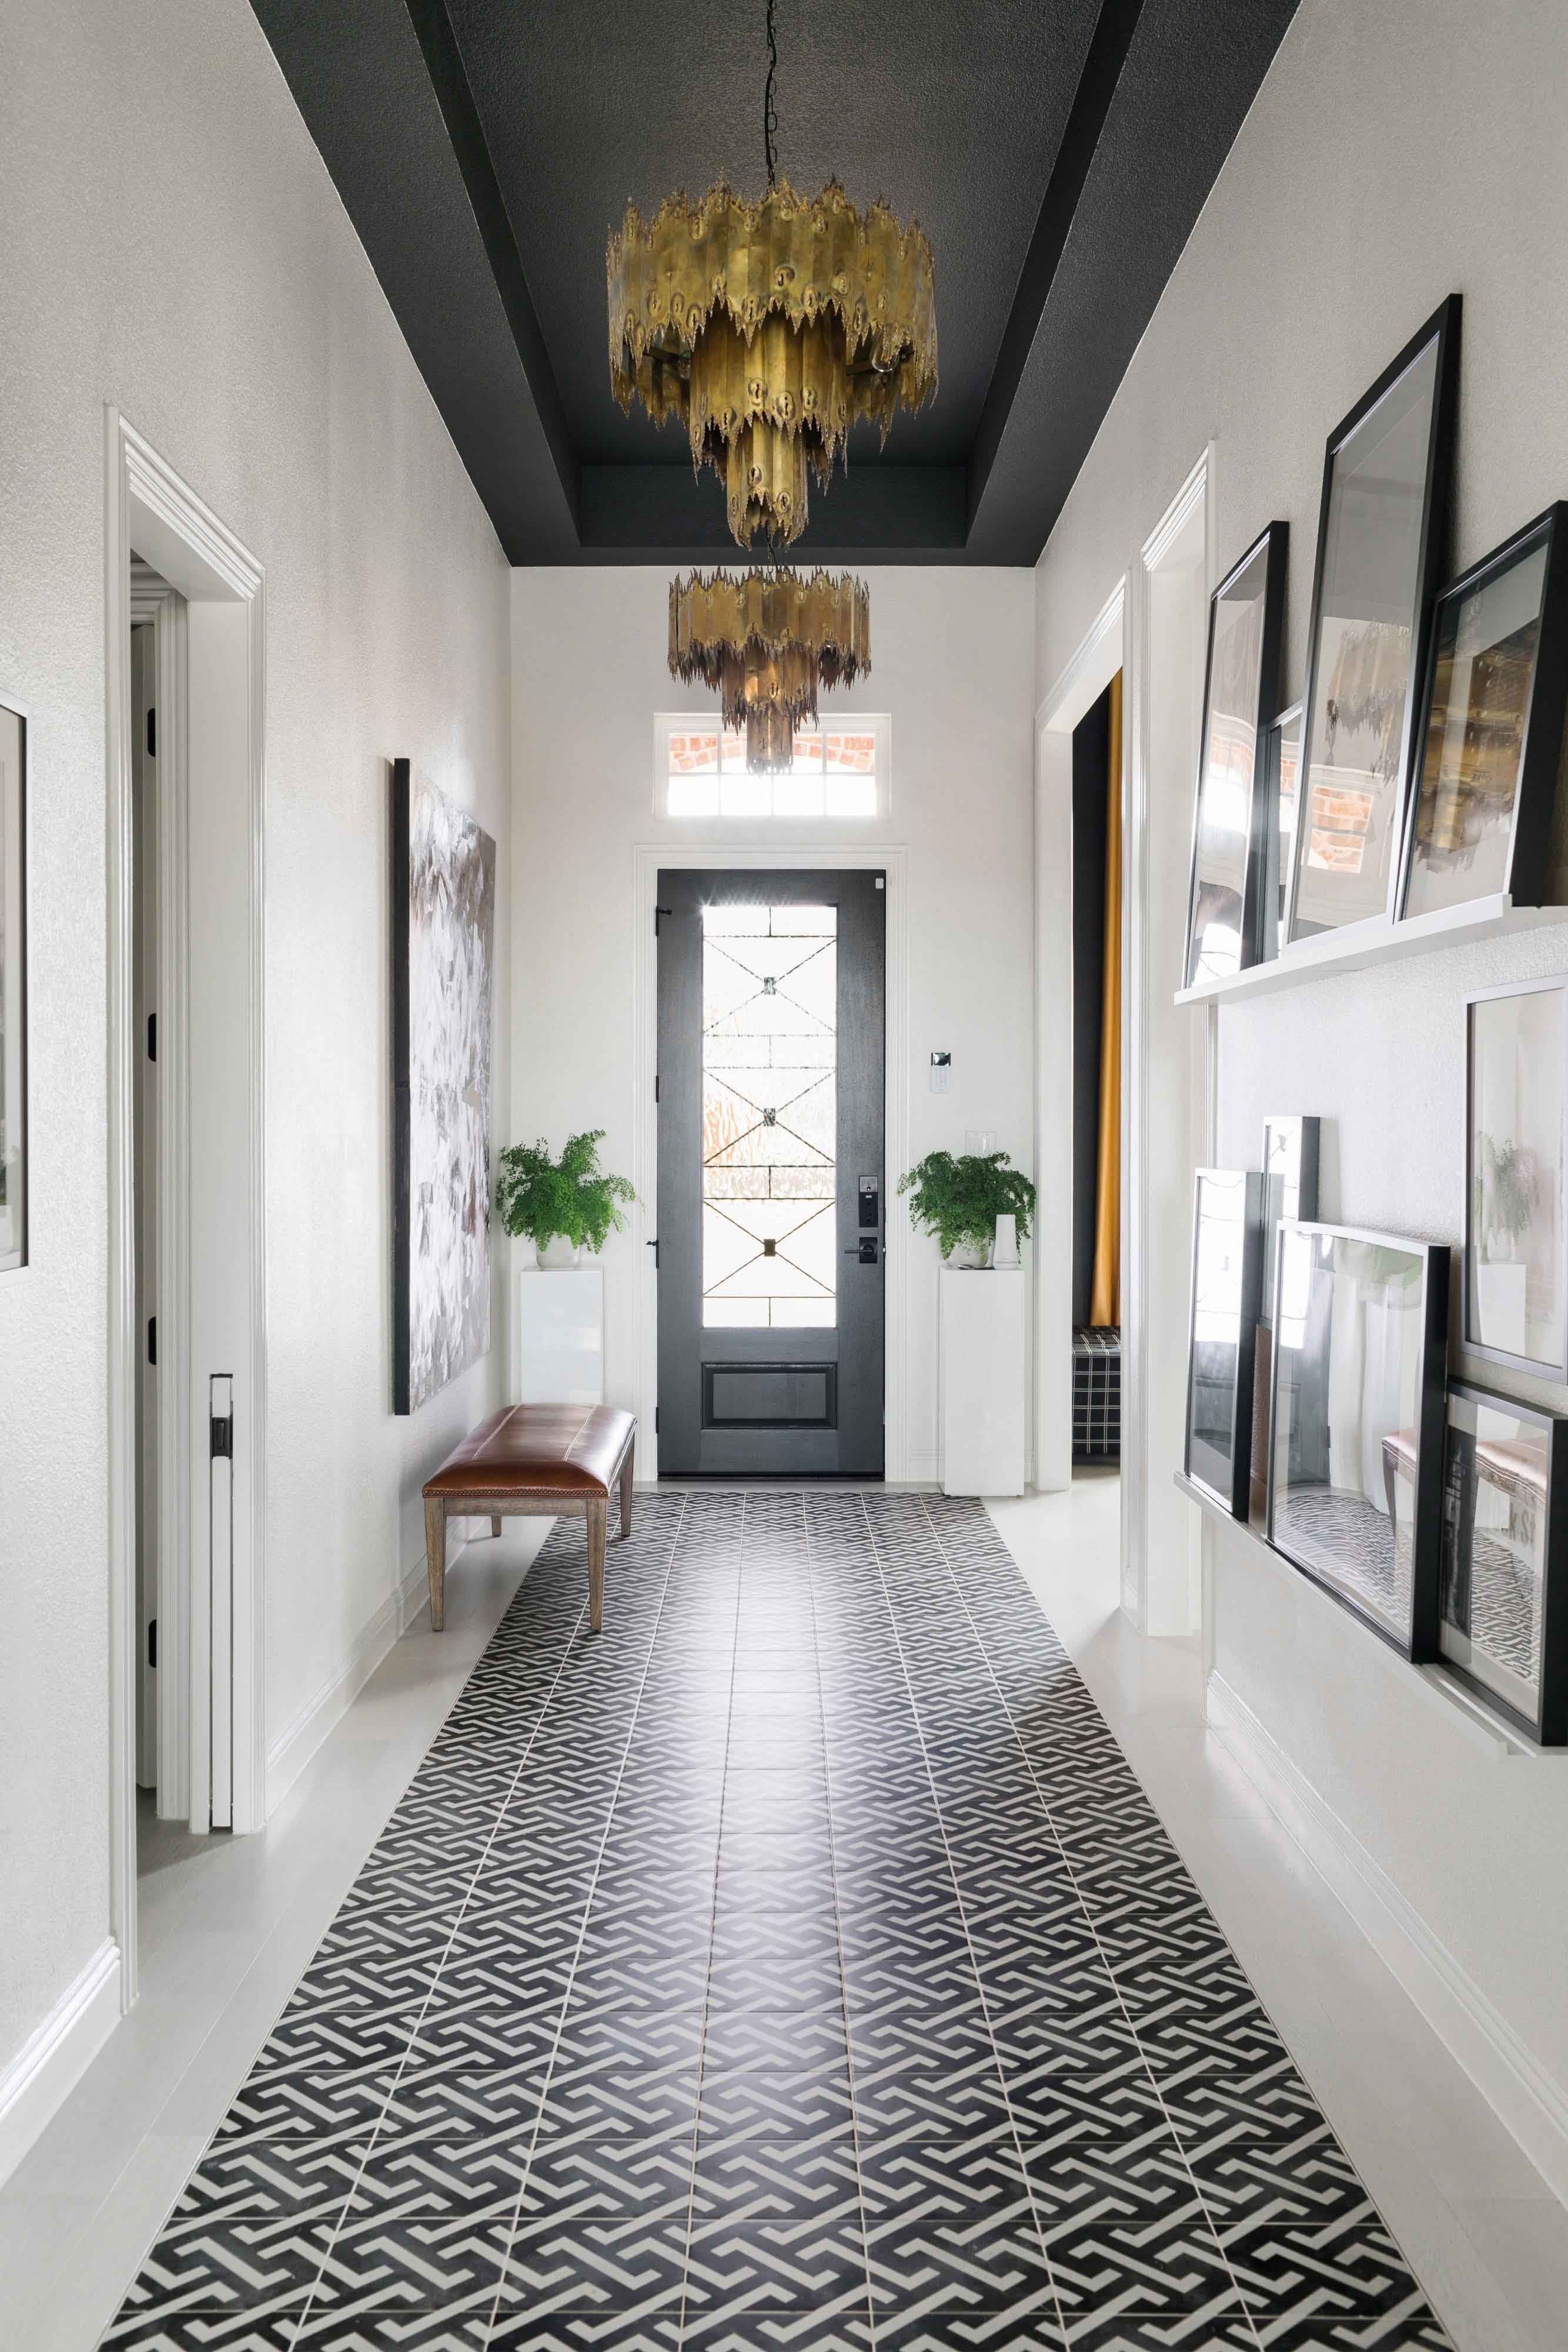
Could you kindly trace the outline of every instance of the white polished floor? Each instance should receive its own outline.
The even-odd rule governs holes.
[[[1568,2334],[1568,2214],[1549,2194],[1228,1754],[1204,1727],[1198,1643],[1144,1640],[1117,1613],[1117,1487],[1113,1477],[1082,1477],[1070,1494],[996,1504],[997,1523],[1462,2352],[1563,2352]],[[193,1841],[152,1827],[141,1880],[141,2000],[0,2198],[0,2346],[19,2352],[90,2352],[353,1876],[544,1538],[545,1523],[509,1522],[501,1541],[477,1543],[455,1563],[442,1639],[416,1622],[257,1839]]]

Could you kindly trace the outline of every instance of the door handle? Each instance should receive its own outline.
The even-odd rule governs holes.
[[[879,1236],[869,1234],[862,1237],[856,1245],[846,1245],[842,1253],[864,1264],[875,1264],[879,1262],[881,1251]]]

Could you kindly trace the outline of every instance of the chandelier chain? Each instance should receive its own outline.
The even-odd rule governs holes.
[[[767,0],[766,21],[769,62],[765,90],[764,121],[765,154],[768,183],[770,191],[776,184],[776,159],[775,143],[778,121],[774,102],[774,89],[778,61],[775,19],[775,0]]]

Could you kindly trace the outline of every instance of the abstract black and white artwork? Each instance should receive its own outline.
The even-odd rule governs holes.
[[[396,1413],[410,1414],[488,1350],[490,1340],[490,1082],[496,845],[473,818],[399,760],[392,764],[392,816],[394,1195],[393,1401]]]

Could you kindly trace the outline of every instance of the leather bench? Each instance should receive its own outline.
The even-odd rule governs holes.
[[[620,1538],[630,1534],[636,1423],[632,1414],[614,1407],[538,1404],[507,1407],[480,1423],[424,1485],[432,1630],[442,1630],[447,1516],[491,1517],[493,1535],[499,1537],[503,1515],[581,1517],[586,1522],[591,1630],[601,1632],[609,1496],[612,1486],[620,1483]]]

